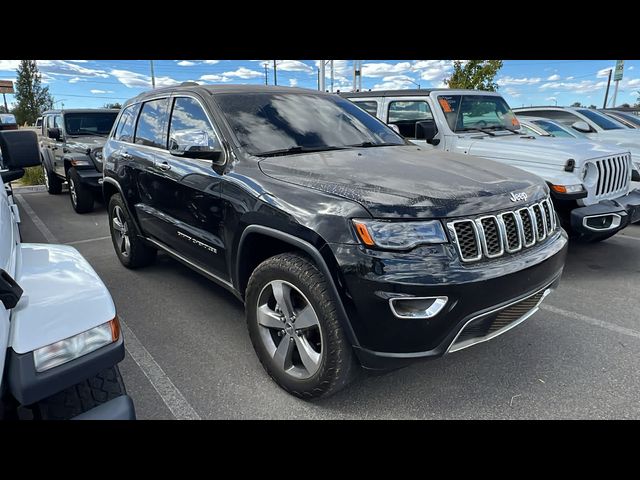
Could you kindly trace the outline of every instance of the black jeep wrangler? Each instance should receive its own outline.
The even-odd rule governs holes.
[[[129,269],[151,263],[160,249],[232,292],[245,303],[249,334],[260,361],[271,377],[291,394],[306,398],[332,394],[348,382],[359,366],[379,370],[396,368],[416,359],[437,357],[491,339],[529,318],[559,281],[566,255],[567,237],[558,222],[543,179],[506,165],[474,157],[424,149],[410,143],[374,117],[340,96],[296,88],[222,85],[212,86],[185,85],[146,92],[125,104],[104,148],[104,194],[107,199],[111,234],[117,257]]]
[[[102,148],[118,113],[118,109],[68,109],[47,111],[43,115],[40,130],[40,146],[42,165],[47,191],[52,194],[60,194],[63,183],[68,182],[71,203],[76,213],[85,213],[93,210],[94,200],[102,198]]]

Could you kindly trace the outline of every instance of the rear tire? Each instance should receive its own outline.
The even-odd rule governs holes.
[[[350,383],[360,369],[351,346],[340,324],[335,303],[330,293],[328,280],[309,259],[299,253],[284,253],[265,260],[254,270],[248,283],[246,294],[246,319],[251,340],[258,357],[265,370],[280,387],[295,396],[307,399],[332,395]],[[285,311],[294,313],[293,320],[286,320]],[[281,306],[276,298],[280,298],[285,307]]]
[[[49,194],[60,194],[62,190],[62,180],[54,173],[49,171],[45,163],[43,161],[42,166],[45,184],[46,189]]]
[[[81,179],[75,168],[70,168],[68,171],[68,180],[70,199],[72,206],[77,213],[88,213],[92,211],[94,206],[94,197],[92,192],[85,186],[81,183]]]
[[[128,268],[139,268],[153,263],[157,255],[157,250],[145,244],[143,240],[135,234],[135,226],[125,206],[121,195],[118,193],[110,197],[108,206],[109,224],[113,246],[118,257],[122,264]]]
[[[126,394],[124,382],[117,366],[113,366],[89,379],[42,400],[33,406],[34,418],[44,420],[67,420],[120,396]]]

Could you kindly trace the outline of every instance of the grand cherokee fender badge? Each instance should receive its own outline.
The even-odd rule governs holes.
[[[525,192],[514,193],[516,192],[511,192],[510,197],[511,201],[514,202],[521,201],[525,201],[529,198]]]
[[[183,238],[202,248],[203,248],[213,253],[217,253],[217,249],[198,240],[194,238],[179,231],[177,233],[178,236]]]

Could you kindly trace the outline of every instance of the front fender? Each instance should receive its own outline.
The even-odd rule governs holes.
[[[24,291],[22,298],[11,313],[11,322],[10,345],[16,353],[23,354],[75,335],[109,321],[116,316],[115,306],[108,290],[98,275],[80,253],[73,247],[61,245],[22,243],[20,247],[15,279]]]

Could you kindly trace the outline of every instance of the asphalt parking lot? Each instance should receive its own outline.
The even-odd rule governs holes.
[[[21,213],[23,241],[69,243],[79,250],[89,261],[110,290],[124,324],[127,355],[120,367],[140,419],[342,419],[346,418],[367,419],[388,418],[411,419],[640,419],[640,226],[635,225],[603,243],[589,245],[571,244],[561,287],[548,298],[541,311],[515,329],[495,339],[434,361],[420,363],[382,376],[367,376],[330,398],[309,402],[296,399],[278,388],[264,372],[253,351],[245,328],[243,306],[231,294],[162,253],[152,267],[133,271],[122,267],[115,254],[109,236],[106,209],[100,204],[92,214],[78,215],[72,210],[67,193],[55,196],[21,189],[16,196]]]

